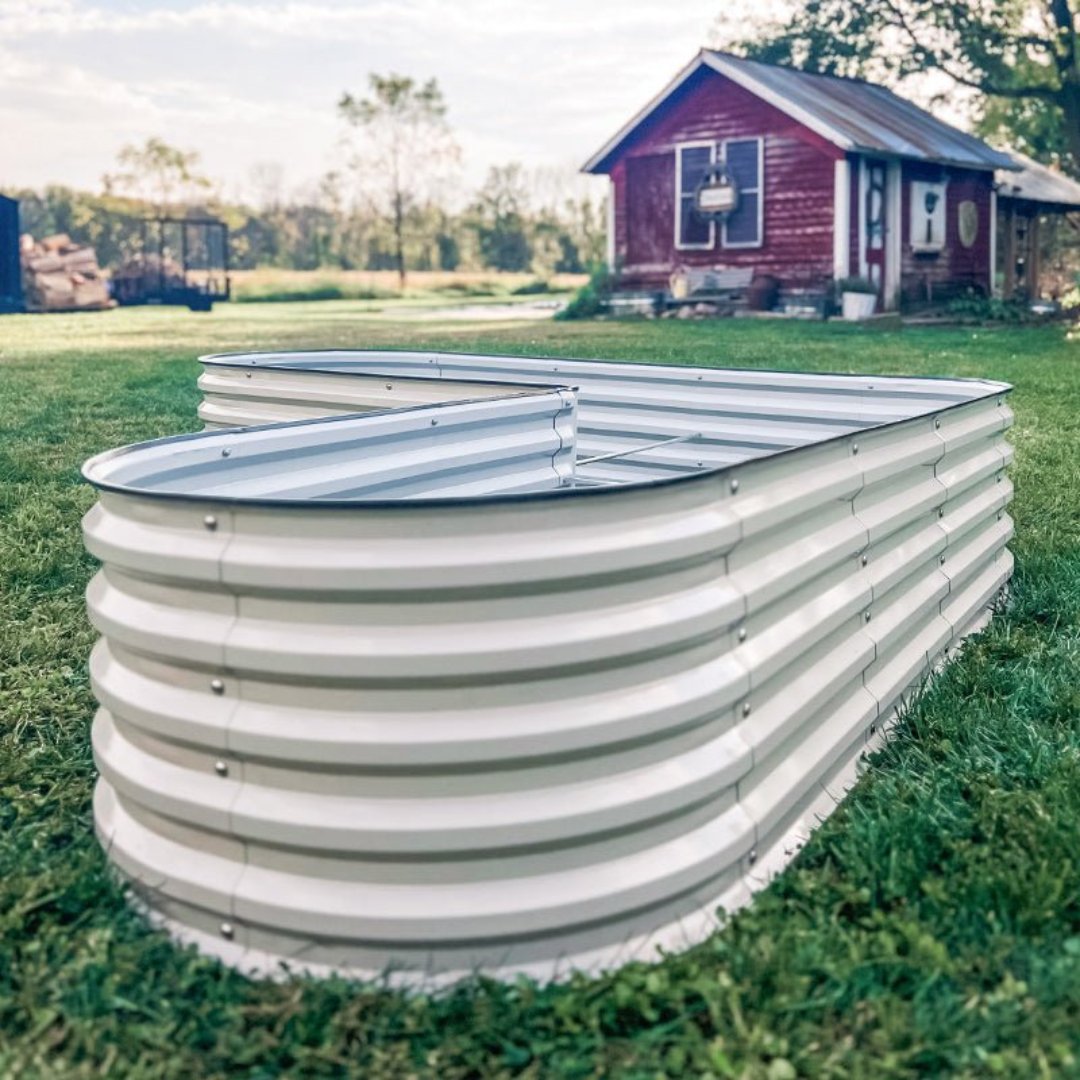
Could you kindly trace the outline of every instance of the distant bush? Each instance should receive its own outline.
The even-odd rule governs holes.
[[[446,294],[463,297],[493,297],[505,294],[505,289],[498,284],[487,280],[475,281],[464,280],[448,282],[434,287],[432,291],[441,294]]]
[[[539,278],[526,282],[513,289],[511,294],[516,296],[545,294],[553,291],[551,284],[548,280]]]
[[[239,285],[234,289],[233,300],[237,302],[294,302],[340,300],[382,300],[394,298],[399,294],[389,290],[322,280],[306,284],[293,285],[273,283],[262,285],[256,283]]]
[[[566,321],[591,318],[603,313],[615,283],[615,278],[606,264],[598,264],[592,268],[588,282],[581,287],[565,307],[555,315],[556,319]]]

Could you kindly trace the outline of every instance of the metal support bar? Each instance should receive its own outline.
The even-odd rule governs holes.
[[[588,458],[580,459],[575,463],[577,467],[588,465],[602,461],[611,460],[640,453],[668,445],[690,441],[701,438],[701,432],[692,434],[679,436],[661,440],[628,450],[613,452]]]

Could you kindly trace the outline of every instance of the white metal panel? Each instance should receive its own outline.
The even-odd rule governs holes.
[[[610,382],[601,408],[609,419],[618,400],[654,434],[665,412],[740,424],[739,439],[759,445],[760,456],[665,484],[553,490],[541,496],[387,502],[208,498],[201,486],[214,454],[197,459],[180,496],[154,497],[155,476],[176,473],[167,450],[111,487],[84,520],[88,547],[106,564],[89,590],[90,615],[103,634],[90,668],[101,709],[93,731],[101,777],[94,805],[99,836],[150,912],[178,935],[244,968],[271,971],[282,961],[307,970],[376,974],[390,966],[402,982],[446,981],[475,969],[550,977],[686,946],[710,931],[716,906],[736,907],[783,864],[854,779],[857,758],[943,651],[979,622],[1010,574],[1005,387],[897,379],[875,402],[877,380],[709,371],[717,410],[703,409],[683,383],[705,373],[653,368],[658,408],[650,412],[645,375],[629,395],[610,367],[593,364]],[[430,368],[498,370],[528,383],[541,361],[431,356]],[[269,430],[194,437],[195,446],[268,438]],[[778,424],[807,441],[783,453]],[[837,430],[833,420],[846,412],[864,426]],[[302,452],[314,444],[295,428],[290,445]],[[344,422],[352,430],[396,412]]]

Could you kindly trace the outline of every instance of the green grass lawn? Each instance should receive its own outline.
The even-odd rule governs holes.
[[[550,324],[394,323],[345,303],[222,306],[210,316],[150,308],[79,316],[0,317],[0,969],[0,1077],[502,1077],[1028,1077],[1080,1075],[1080,343],[1057,329],[871,331],[849,326],[750,321]],[[339,981],[257,984],[169,943],[129,912],[91,832],[89,727],[94,707],[84,666],[94,635],[84,617],[83,590],[94,566],[82,548],[78,521],[95,497],[77,475],[86,456],[122,443],[197,428],[196,354],[213,350],[370,345],[422,346],[736,366],[985,376],[1014,382],[1017,575],[1010,605],[928,689],[842,808],[821,828],[788,871],[704,945],[662,963],[556,987],[476,983],[437,999],[409,998]]]

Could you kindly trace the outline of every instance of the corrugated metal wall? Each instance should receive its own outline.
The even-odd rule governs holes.
[[[852,379],[774,376],[754,415],[768,419],[788,398],[815,393],[818,412],[860,410],[876,426],[770,454],[671,483],[568,490],[561,496],[368,505],[263,503],[106,490],[85,521],[88,548],[104,562],[88,593],[91,618],[103,636],[93,654],[98,830],[111,858],[170,930],[239,965],[271,971],[276,963],[373,974],[392,967],[405,982],[439,981],[479,968],[503,976],[522,970],[543,977],[645,957],[698,940],[711,929],[716,905],[737,906],[791,855],[852,781],[860,753],[944,651],[980,622],[1011,572],[1007,428],[1012,420],[999,385],[908,380],[863,385]],[[708,372],[734,396],[762,378],[754,373]],[[698,373],[654,368],[660,412],[668,380]],[[527,382],[534,362],[488,361]],[[431,360],[460,375],[461,358]],[[728,410],[745,423],[746,401]]]

